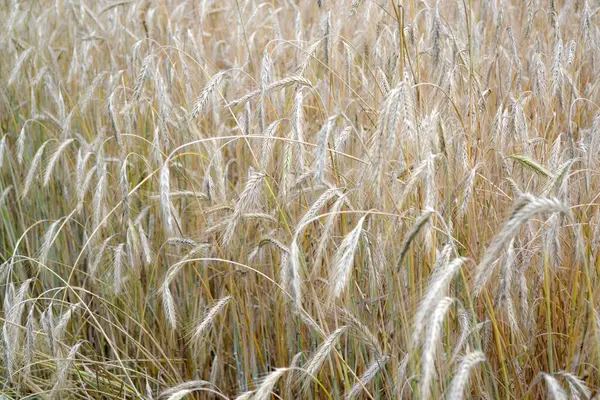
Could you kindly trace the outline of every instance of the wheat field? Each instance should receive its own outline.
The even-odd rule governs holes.
[[[600,33],[596,0],[31,0],[0,0],[0,349],[0,399],[18,399],[331,399],[600,399]]]

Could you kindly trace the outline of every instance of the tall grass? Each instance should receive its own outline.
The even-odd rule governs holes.
[[[136,1],[0,0],[0,318],[1,331],[0,394],[3,399],[271,399],[440,399],[594,399],[600,387],[600,125],[598,0],[318,0],[142,0]]]

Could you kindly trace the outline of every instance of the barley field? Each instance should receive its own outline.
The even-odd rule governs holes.
[[[600,1],[591,0],[0,0],[0,399],[46,399],[330,399],[600,399],[600,115]]]

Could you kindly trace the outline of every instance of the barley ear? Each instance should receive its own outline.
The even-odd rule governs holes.
[[[468,354],[463,358],[452,381],[448,392],[447,399],[460,400],[464,398],[464,392],[467,387],[471,371],[476,364],[486,361],[485,355],[481,351],[476,351]]]

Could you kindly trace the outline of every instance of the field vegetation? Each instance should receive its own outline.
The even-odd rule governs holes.
[[[597,0],[116,0],[0,0],[0,397],[4,399],[505,399],[593,399],[600,385],[600,36]]]

